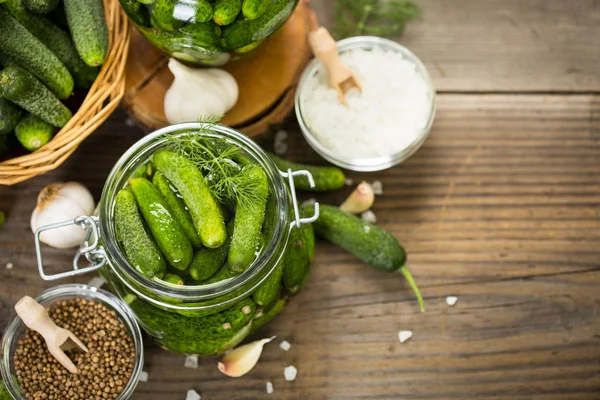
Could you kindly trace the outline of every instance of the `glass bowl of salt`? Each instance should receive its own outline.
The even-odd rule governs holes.
[[[329,87],[328,73],[322,63],[316,59],[312,60],[303,73],[297,89],[295,111],[304,136],[313,149],[330,162],[343,168],[356,171],[377,171],[389,168],[407,159],[417,151],[427,139],[435,116],[435,90],[425,66],[413,53],[403,46],[391,40],[369,36],[358,36],[336,42],[341,61],[357,75],[362,85],[363,91],[353,88],[346,93],[347,106],[342,104],[335,90]]]

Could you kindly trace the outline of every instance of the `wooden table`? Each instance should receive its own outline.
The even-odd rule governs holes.
[[[134,399],[155,400],[183,399],[191,387],[202,393],[202,399],[514,399],[600,399],[600,1],[592,0],[421,0],[425,18],[410,25],[403,42],[425,61],[440,92],[438,116],[429,141],[414,157],[394,169],[374,174],[349,173],[354,180],[382,180],[385,193],[377,199],[374,209],[380,225],[398,237],[408,250],[410,266],[426,298],[427,311],[420,314],[413,295],[399,275],[388,275],[372,269],[331,245],[319,243],[310,285],[264,332],[261,336],[275,335],[292,343],[291,351],[283,352],[276,344],[268,346],[258,366],[243,379],[227,379],[216,370],[216,360],[202,360],[197,370],[183,368],[184,357],[170,354],[148,343],[146,367],[150,382],[140,384]],[[4,327],[16,300],[26,294],[34,295],[56,283],[42,282],[37,273],[29,221],[38,191],[53,180],[76,180],[88,185],[98,199],[107,174],[118,157],[144,133],[126,124],[126,115],[120,110],[57,171],[16,186],[0,189],[0,208],[8,212],[8,221],[0,233],[0,324]],[[304,143],[292,116],[284,128],[291,133],[289,158],[323,163]],[[54,250],[49,253],[50,263],[68,265],[71,252]],[[284,382],[283,368],[293,364],[300,370],[296,382]],[[331,1],[314,2],[323,20],[331,19]],[[318,198],[321,202],[339,203],[351,188]],[[401,345],[398,330],[414,330],[413,339]],[[264,382],[273,381],[276,393],[267,396]],[[455,307],[446,305],[446,295],[459,297]],[[260,142],[269,148],[273,138],[266,136]]]

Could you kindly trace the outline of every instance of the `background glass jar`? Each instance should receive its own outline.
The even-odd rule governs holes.
[[[203,0],[157,0],[151,1],[129,0],[120,0],[122,7],[141,33],[155,46],[177,59],[202,65],[216,66],[223,65],[232,59],[238,58],[256,48],[268,37],[281,27],[292,13],[299,0],[245,0],[243,8],[238,8],[242,1],[231,1],[221,10],[214,10],[215,1]]]
[[[144,362],[143,351],[143,343],[140,329],[131,310],[117,297],[103,290],[90,286],[78,284],[69,284],[54,287],[43,292],[36,298],[37,302],[47,307],[57,302],[77,298],[82,298],[103,304],[116,312],[119,319],[125,326],[133,341],[136,354],[131,378],[117,400],[126,400],[130,398],[137,386]],[[18,382],[14,378],[16,374],[14,362],[14,356],[18,342],[24,335],[26,327],[19,316],[14,316],[12,320],[8,323],[1,342],[1,354],[0,369],[3,381],[12,398],[16,400],[28,400],[19,387]]]
[[[237,276],[214,283],[190,286],[167,285],[142,275],[128,262],[117,239],[114,215],[115,197],[133,173],[146,163],[154,152],[166,146],[174,136],[183,137],[197,131],[203,126],[198,123],[185,123],[161,129],[139,141],[122,156],[109,175],[99,205],[97,218],[86,217],[76,222],[90,225],[90,236],[100,238],[90,243],[86,242],[81,250],[92,263],[92,267],[51,276],[44,273],[38,234],[61,224],[43,227],[35,234],[40,272],[44,279],[52,279],[98,269],[115,291],[132,309],[139,323],[158,344],[175,352],[207,356],[221,353],[237,345],[251,333],[272,319],[302,287],[308,277],[314,246],[309,223],[315,220],[318,214],[306,218],[301,218],[294,190],[294,176],[305,175],[311,181],[312,177],[305,171],[279,171],[266,153],[250,139],[238,132],[223,126],[214,126],[211,132],[201,134],[208,140],[224,141],[237,148],[265,171],[269,183],[270,205],[265,219],[263,235],[265,239],[263,250],[246,271]],[[254,292],[270,284],[276,292],[273,300],[261,305]],[[310,237],[305,241],[292,240],[299,232],[308,233]],[[283,180],[288,177],[289,187]],[[77,254],[75,264],[80,259]]]

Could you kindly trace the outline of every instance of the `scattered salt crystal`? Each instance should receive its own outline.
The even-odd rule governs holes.
[[[287,341],[285,340],[280,343],[280,348],[286,352],[290,350],[291,346],[291,344]]]
[[[288,381],[293,381],[296,379],[297,373],[298,372],[296,367],[292,366],[289,366],[284,369],[284,376],[287,382]]]
[[[370,210],[367,211],[363,212],[361,215],[362,220],[374,224],[378,221],[374,212]]]
[[[288,137],[288,132],[284,130],[280,130],[276,132],[274,138],[274,142],[275,144],[280,143],[282,143],[286,141]]]
[[[457,303],[458,299],[456,296],[450,296],[446,297],[446,302],[449,306],[453,306]]]
[[[346,178],[345,181],[345,185],[348,186],[352,186],[354,182],[352,178]]]
[[[14,266],[12,262],[8,262],[6,265],[6,269],[11,270]]]
[[[288,145],[284,142],[278,142],[274,144],[274,150],[275,154],[279,155],[283,155],[287,152],[288,148]]]
[[[187,355],[185,359],[184,366],[185,368],[196,369],[198,368],[198,356],[196,355]]]
[[[272,394],[274,392],[274,388],[272,382],[267,382],[266,385],[266,391],[268,394]]]
[[[127,118],[125,121],[126,126],[131,127],[135,126],[135,120],[131,118]]]
[[[381,181],[375,181],[371,183],[371,186],[374,194],[377,195],[382,195],[383,193],[383,186]]]
[[[147,372],[146,371],[142,371],[140,374],[139,381],[142,382],[148,382],[149,376]]]
[[[104,285],[105,281],[103,277],[101,276],[97,276],[93,278],[88,282],[88,286],[99,288],[100,288]]]
[[[188,390],[186,396],[185,400],[201,400],[201,396],[195,390],[191,389],[192,390]]]
[[[301,203],[301,207],[305,207],[312,206],[316,203],[316,199],[315,198],[311,198],[307,200],[306,200]]]
[[[403,331],[399,331],[398,336],[401,343],[403,343],[410,339],[413,335],[413,332],[409,330],[401,330]]]
[[[378,47],[371,49],[355,49],[343,51],[340,56],[343,63],[356,73],[363,87],[362,93],[353,89],[346,93],[347,106],[342,105],[335,90],[329,87],[328,79],[329,75],[321,64],[317,73],[311,75],[301,89],[300,104],[306,125],[320,143],[334,153],[350,158],[361,159],[375,157],[385,157],[398,153],[414,144],[426,128],[432,112],[432,99],[426,78],[415,61],[404,54]]]

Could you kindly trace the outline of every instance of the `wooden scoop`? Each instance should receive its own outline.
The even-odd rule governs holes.
[[[351,70],[341,62],[336,43],[327,29],[323,27],[318,28],[309,34],[309,41],[314,54],[318,59],[322,61],[329,73],[330,86],[337,91],[340,101],[347,107],[347,102],[345,97],[345,93],[352,88],[356,87],[362,93],[362,85],[352,70]]]
[[[88,349],[71,331],[57,326],[50,318],[46,309],[29,296],[24,296],[15,306],[15,310],[26,326],[42,335],[51,354],[58,361],[72,374],[78,374],[78,369],[64,351],[72,350],[78,348],[87,353]]]

